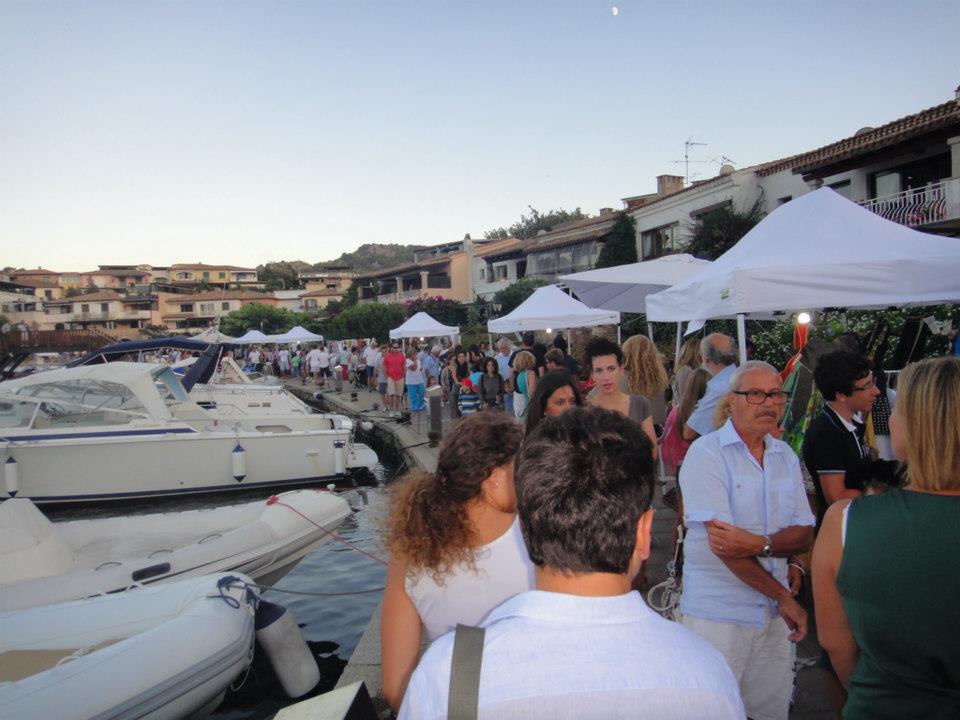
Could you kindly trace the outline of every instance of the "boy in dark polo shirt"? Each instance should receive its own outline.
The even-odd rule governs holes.
[[[874,459],[864,441],[865,431],[864,419],[879,392],[873,380],[870,361],[863,356],[846,351],[836,351],[821,357],[814,372],[815,385],[825,399],[820,414],[815,417],[806,432],[802,449],[803,459],[815,486],[818,502],[817,523],[818,527],[828,506],[840,499],[856,497],[862,495],[868,469]]]

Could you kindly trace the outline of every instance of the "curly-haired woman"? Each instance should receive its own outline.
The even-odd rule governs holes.
[[[658,350],[651,339],[644,335],[633,335],[623,342],[622,347],[624,358],[623,372],[626,379],[630,394],[643,396],[651,402],[651,413],[654,425],[663,427],[668,411],[666,397],[666,391],[669,385],[668,377]]]
[[[395,711],[399,708],[410,677],[417,664],[423,630],[430,641],[461,623],[475,626],[493,608],[514,595],[533,588],[533,567],[526,552],[517,517],[512,465],[522,439],[522,428],[504,413],[481,413],[465,417],[449,430],[440,449],[437,470],[432,474],[416,473],[399,482],[393,491],[386,529],[386,544],[390,554],[381,619],[382,692]]]

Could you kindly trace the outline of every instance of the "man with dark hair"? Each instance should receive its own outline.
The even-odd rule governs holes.
[[[812,478],[818,501],[817,523],[818,527],[828,506],[841,499],[852,498],[862,495],[865,481],[873,457],[865,442],[865,430],[864,419],[880,391],[874,383],[869,359],[858,354],[841,350],[820,357],[814,372],[814,381],[824,400],[821,411],[811,422],[805,434],[802,452],[804,463]]]
[[[538,377],[542,376],[546,368],[545,356],[546,352],[546,348],[543,344],[535,342],[535,333],[531,331],[526,331],[521,334],[522,347],[518,350],[514,351],[510,358],[510,366],[512,370],[514,357],[520,352],[525,350],[532,353],[535,359],[535,366],[534,371]]]
[[[649,553],[654,471],[650,441],[637,424],[617,413],[593,408],[575,408],[560,416],[544,418],[526,439],[516,460],[515,477],[519,516],[526,547],[535,566],[536,590],[520,593],[493,610],[484,622],[483,647],[473,657],[480,662],[477,697],[478,716],[493,718],[596,718],[645,717],[676,720],[744,718],[744,711],[733,677],[722,656],[702,639],[655,614],[631,588],[631,581]],[[400,711],[400,718],[446,719],[455,633],[450,633],[434,641],[413,674]]]
[[[715,412],[720,400],[728,394],[731,375],[735,372],[738,355],[736,341],[731,337],[717,332],[704,337],[701,343],[702,366],[711,376],[704,395],[698,402],[682,430],[684,440],[693,440],[715,430]]]

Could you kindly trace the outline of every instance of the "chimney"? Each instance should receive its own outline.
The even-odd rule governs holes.
[[[602,207],[604,208],[600,208],[599,213],[601,217],[604,217],[613,214],[614,211],[613,208],[607,207]]]
[[[684,179],[682,176],[666,175],[662,175],[656,177],[657,183],[657,194],[660,196],[666,196],[683,190]]]

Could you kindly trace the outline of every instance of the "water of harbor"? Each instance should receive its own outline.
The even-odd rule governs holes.
[[[382,590],[367,593],[322,597],[265,592],[264,599],[283,606],[293,613],[320,667],[321,680],[316,692],[322,692],[333,688],[382,597]],[[332,539],[310,553],[287,575],[276,583],[276,588],[313,593],[340,593],[384,587],[386,567],[337,541]],[[360,496],[351,492],[352,504],[361,507],[335,531],[337,536],[378,557],[384,557],[378,541],[380,523],[385,503],[385,486],[401,471],[399,459],[383,449],[375,435],[358,432],[358,439],[377,450],[380,462],[359,478],[368,504],[363,505]],[[279,709],[292,702],[286,697],[262,656],[257,656],[247,677],[240,677],[212,718],[219,720],[260,720],[272,717]],[[248,502],[268,497],[271,493],[260,490],[243,493],[231,493],[229,497],[206,497],[145,501],[104,508],[55,509],[49,513],[54,520],[78,519],[109,515],[166,512]]]

